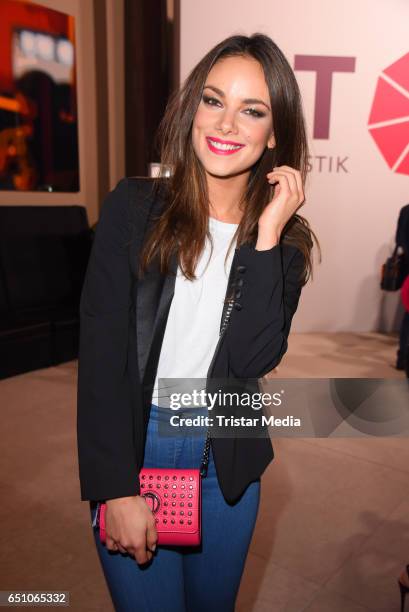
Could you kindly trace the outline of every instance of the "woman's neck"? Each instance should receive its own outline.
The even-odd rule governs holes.
[[[209,206],[210,216],[227,223],[239,223],[244,212],[238,207],[246,187],[248,179],[248,173],[230,177],[218,177],[211,175],[207,175],[207,182],[210,206]]]

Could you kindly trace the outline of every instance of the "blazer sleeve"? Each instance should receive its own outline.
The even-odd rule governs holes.
[[[128,186],[125,178],[105,199],[97,226],[80,300],[80,341],[78,375],[77,414],[77,433],[79,472],[82,500],[102,500],[139,494],[138,471],[136,465],[133,438],[133,417],[130,384],[127,375],[129,313],[131,301],[131,272],[128,253],[131,225],[129,221]]]
[[[258,251],[247,244],[239,248],[237,261],[236,276],[235,302],[226,332],[229,360],[229,368],[236,378],[260,378],[278,365],[287,349],[287,341],[293,316],[297,308],[304,280],[304,255],[294,247],[286,247],[292,252],[284,267],[282,248],[280,244],[267,251]],[[237,281],[242,279],[238,286]]]

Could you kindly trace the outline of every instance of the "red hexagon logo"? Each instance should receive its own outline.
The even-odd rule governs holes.
[[[384,70],[378,80],[368,123],[370,133],[387,164],[394,172],[409,175],[409,52]]]

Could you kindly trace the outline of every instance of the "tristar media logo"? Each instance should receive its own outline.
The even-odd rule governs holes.
[[[378,80],[368,124],[369,130],[385,161],[394,172],[402,174],[409,175],[409,52],[384,70]]]

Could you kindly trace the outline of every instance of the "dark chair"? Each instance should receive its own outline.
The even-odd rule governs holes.
[[[0,379],[25,372],[55,365],[77,358],[79,333],[79,301],[91,247],[93,233],[89,227],[85,208],[80,206],[0,206]]]

